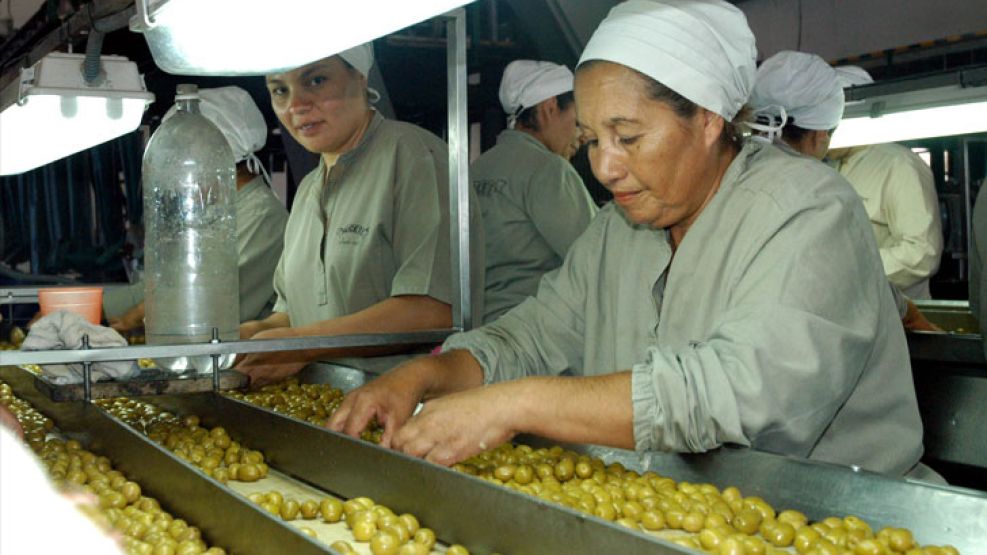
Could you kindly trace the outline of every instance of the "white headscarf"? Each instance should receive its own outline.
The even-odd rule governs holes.
[[[375,61],[373,47],[372,43],[368,42],[351,48],[339,53],[338,55],[360,73],[369,81],[370,71]],[[375,103],[380,100],[380,95],[378,91],[368,86],[368,98],[371,103]]]
[[[617,63],[643,73],[691,101],[731,121],[748,100],[754,81],[756,58],[755,40],[744,15],[738,8],[721,0],[627,0],[613,8],[594,33],[579,61],[602,60]]]
[[[838,126],[844,111],[844,99],[843,90],[834,68],[817,55],[792,51],[782,51],[769,58],[757,70],[756,82],[751,97],[751,105],[756,111],[775,106],[782,106],[793,124],[804,129],[815,130],[830,130]]]
[[[843,88],[854,86],[866,85],[874,83],[874,80],[868,72],[859,66],[847,65],[834,68]]]
[[[504,110],[508,115],[508,128],[514,128],[517,117],[522,111],[550,98],[573,90],[573,73],[567,67],[549,62],[528,60],[515,60],[508,65],[504,71],[499,91],[499,98]]]
[[[228,86],[209,89],[200,89],[198,93],[200,100],[199,106],[201,114],[219,129],[231,147],[236,163],[246,160],[248,168],[253,174],[263,174],[269,182],[268,174],[254,153],[263,148],[266,142],[268,131],[266,122],[261,112],[247,91],[237,86]],[[178,110],[174,105],[164,116],[163,121],[169,119]]]

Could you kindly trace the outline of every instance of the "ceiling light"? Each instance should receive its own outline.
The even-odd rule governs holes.
[[[86,85],[81,69],[85,55],[54,53],[46,56],[34,66],[20,70],[18,77],[0,92],[0,176],[21,173],[117,137],[139,127],[146,106],[155,99],[146,89],[135,64],[122,57],[104,55],[101,59],[104,72],[94,85]]]
[[[847,108],[843,119],[832,137],[831,148],[835,148],[903,141],[924,138],[960,135],[987,131],[987,68],[976,68],[961,71],[850,88],[846,89]]]
[[[364,0],[349,2],[326,0],[280,0],[276,3],[264,0],[137,0],[137,14],[131,21],[131,29],[144,34],[156,64],[166,72],[183,75],[260,75],[293,69],[332,55],[469,3],[474,0]]]

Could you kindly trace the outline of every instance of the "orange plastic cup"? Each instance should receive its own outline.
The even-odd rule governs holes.
[[[103,287],[61,287],[53,288],[39,289],[38,294],[41,316],[60,310],[65,310],[78,313],[94,324],[99,325],[101,319]]]

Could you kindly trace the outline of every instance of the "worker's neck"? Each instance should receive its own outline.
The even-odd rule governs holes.
[[[342,155],[356,148],[362,140],[373,118],[374,110],[369,108],[360,124],[341,146],[329,152],[323,152],[322,157],[328,170],[331,169]]]
[[[246,170],[238,170],[236,177],[236,183],[237,191],[239,191],[254,179],[256,176],[252,174]]]
[[[547,148],[549,148],[547,138],[542,131],[537,130],[521,125],[519,125],[514,128],[518,131],[529,135],[545,146]]]

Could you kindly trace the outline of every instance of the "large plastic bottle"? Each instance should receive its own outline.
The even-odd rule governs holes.
[[[161,124],[150,140],[143,158],[143,177],[145,232],[145,329],[147,344],[205,343],[211,341],[215,327],[221,340],[238,339],[239,313],[235,205],[236,185],[233,153],[224,136],[199,110],[198,88],[194,85],[178,85],[176,97],[176,113]],[[199,372],[212,372],[212,357],[177,357],[155,360],[160,367],[176,371],[195,369]],[[220,369],[229,367],[234,357],[230,355],[221,358]]]

